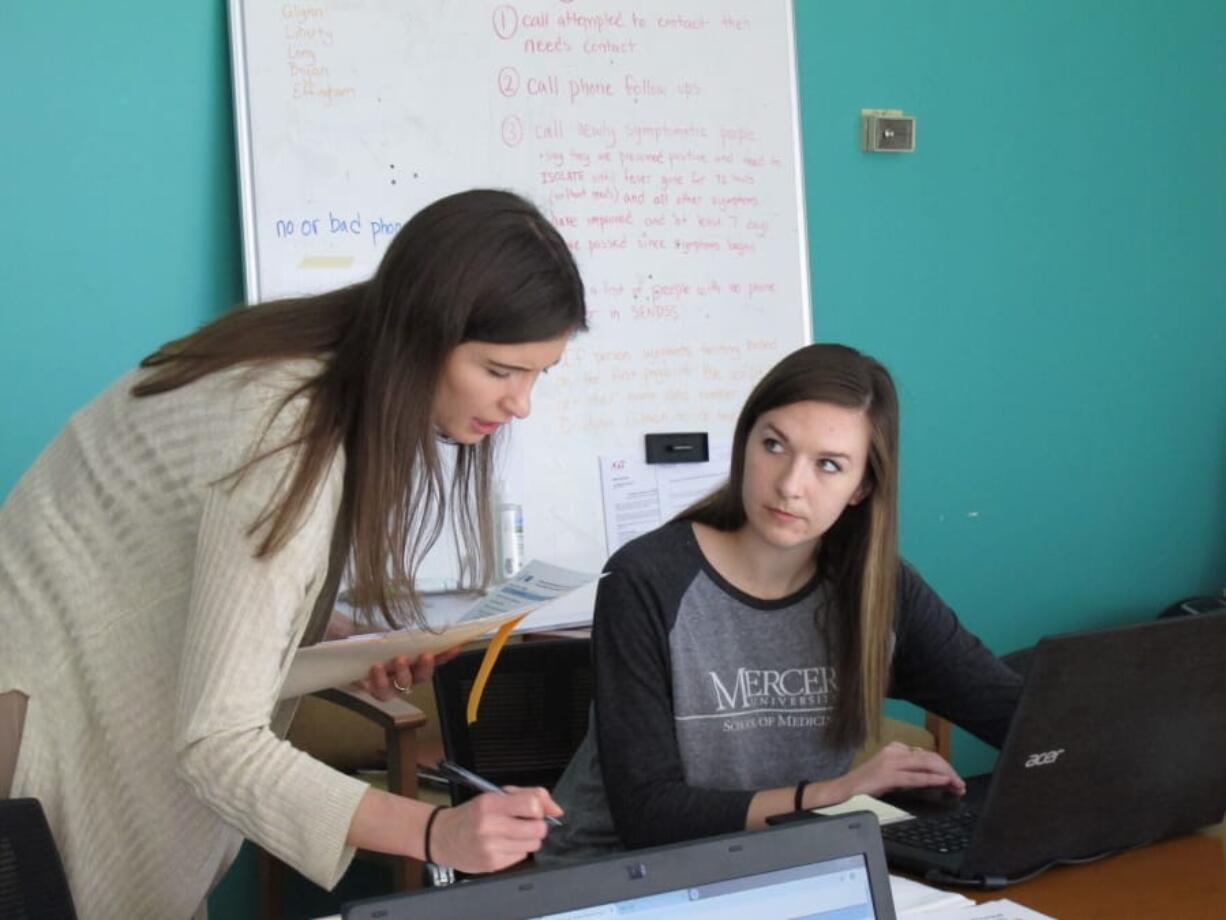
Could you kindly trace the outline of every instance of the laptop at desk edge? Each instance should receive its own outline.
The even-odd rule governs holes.
[[[1018,708],[993,774],[968,780],[968,798],[979,813],[967,850],[942,856],[887,838],[884,844],[891,866],[923,874],[929,881],[996,887],[1022,880],[1053,864],[1085,861],[1220,822],[1226,807],[1226,614],[1208,614],[1046,638],[1038,643]],[[943,813],[940,807],[899,798],[895,801],[922,818]]]
[[[666,846],[627,852],[565,867],[510,872],[443,887],[365,900],[344,906],[344,920],[412,920],[424,917],[446,917],[450,920],[525,920],[529,918],[570,917],[572,912],[632,910],[641,917],[685,917],[688,904],[698,911],[752,897],[752,915],[763,920],[800,916],[821,918],[823,903],[838,920],[892,920],[895,916],[878,824],[871,813],[856,812],[834,818],[719,836]],[[779,914],[770,913],[771,900],[792,902]],[[803,915],[794,909],[799,899],[804,905]]]

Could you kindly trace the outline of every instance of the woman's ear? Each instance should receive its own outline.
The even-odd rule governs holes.
[[[872,483],[867,474],[849,501],[849,506],[854,506],[859,504],[872,493]]]

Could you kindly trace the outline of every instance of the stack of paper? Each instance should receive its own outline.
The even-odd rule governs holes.
[[[900,918],[922,915],[928,920],[941,915],[939,911],[962,907],[975,904],[970,899],[958,893],[946,891],[929,886],[905,877],[890,874],[890,883],[896,915]]]
[[[998,899],[977,904],[963,895],[931,887],[902,876],[890,875],[890,882],[896,915],[901,920],[912,918],[916,920],[1056,920],[1051,917],[1006,899]]]

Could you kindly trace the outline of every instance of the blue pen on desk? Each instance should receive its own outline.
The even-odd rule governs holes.
[[[450,781],[455,782],[479,792],[489,792],[503,794],[508,794],[501,787],[455,763],[448,760],[440,760],[437,765],[437,771]],[[561,827],[562,823],[559,819],[553,816],[545,816],[544,820],[553,827]]]

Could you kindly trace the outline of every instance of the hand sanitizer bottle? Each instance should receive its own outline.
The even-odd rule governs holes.
[[[524,530],[522,506],[509,500],[507,495],[505,483],[500,481],[496,490],[496,527],[497,581],[505,581],[513,577],[524,564]]]

